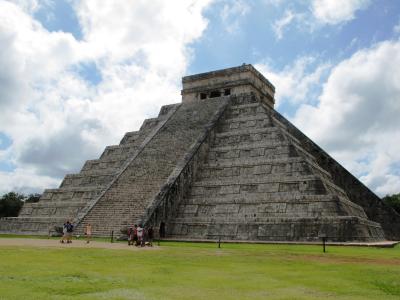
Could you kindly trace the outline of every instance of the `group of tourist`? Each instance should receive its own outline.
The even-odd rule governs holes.
[[[138,247],[153,246],[154,231],[152,226],[146,228],[142,225],[136,225],[130,226],[127,231],[128,241],[128,245],[134,245]],[[74,226],[68,219],[63,225],[62,230],[62,237],[60,241],[62,243],[72,243],[72,237]],[[86,224],[85,231],[86,242],[89,243],[91,239],[92,235],[92,228],[91,224]],[[164,226],[163,222],[160,228],[160,237],[164,236]]]
[[[144,228],[142,225],[136,225],[136,224],[133,226],[128,227],[127,236],[128,234],[128,245],[134,245],[138,247],[141,246],[141,247],[148,246],[153,246],[153,242],[154,234],[153,227]]]
[[[68,220],[63,224],[62,231],[62,237],[60,241],[62,243],[72,243],[72,234],[74,229],[74,225]],[[85,228],[85,232],[84,232],[86,239],[86,243],[89,243],[91,239],[92,233],[92,228],[91,224],[87,224]]]

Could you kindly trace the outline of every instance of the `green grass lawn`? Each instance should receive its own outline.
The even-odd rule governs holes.
[[[159,249],[134,251],[124,250],[70,248],[0,247],[0,299],[209,299],[381,299],[400,299],[400,246],[390,249],[344,247],[329,247],[324,255],[320,246],[274,245],[223,244],[220,250],[213,244],[204,244],[164,242]]]

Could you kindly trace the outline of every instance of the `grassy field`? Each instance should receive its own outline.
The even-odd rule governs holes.
[[[400,246],[388,249],[345,247],[329,247],[327,253],[322,253],[320,246],[223,244],[220,250],[213,244],[203,244],[163,242],[159,248],[150,250],[142,249],[113,250],[109,249],[57,248],[0,246],[0,299],[209,299],[381,299],[400,299]]]

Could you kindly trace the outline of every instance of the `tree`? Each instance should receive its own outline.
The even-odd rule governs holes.
[[[23,205],[23,200],[25,199],[25,195],[14,192],[10,192],[8,193],[3,195],[0,200],[0,217],[14,217],[18,216],[19,212]]]
[[[383,198],[384,203],[390,206],[400,214],[400,193],[397,194],[389,195],[388,195]]]
[[[41,196],[41,194],[36,193],[34,194],[30,194],[28,195],[26,200],[24,201],[27,203],[34,203],[38,202]]]

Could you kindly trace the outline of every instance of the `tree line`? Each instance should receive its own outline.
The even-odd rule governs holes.
[[[28,203],[34,203],[39,201],[41,194],[36,193],[27,195],[20,193],[14,192],[10,192],[5,194],[0,198],[0,218],[3,217],[14,217],[18,216],[20,210],[25,202]]]

